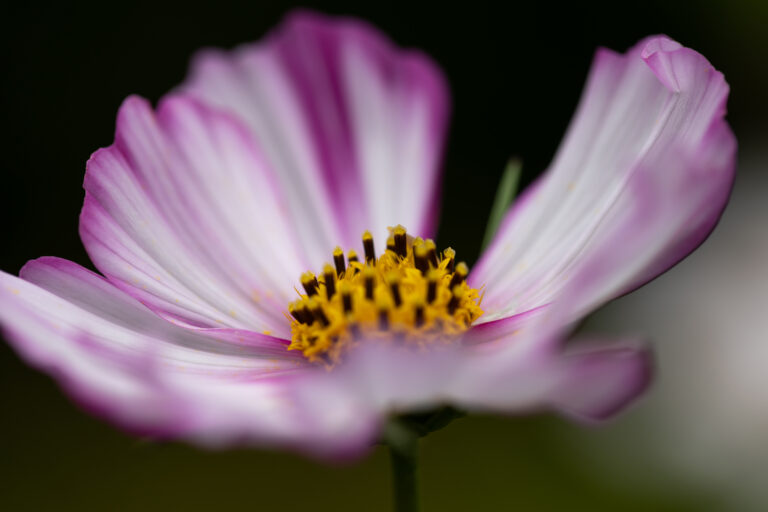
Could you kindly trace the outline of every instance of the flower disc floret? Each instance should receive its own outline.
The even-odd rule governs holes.
[[[354,251],[350,251],[345,263],[343,250],[338,246],[333,253],[334,264],[326,263],[319,275],[306,271],[300,278],[303,291],[298,300],[289,304],[288,311],[292,319],[292,339],[288,350],[301,350],[310,361],[333,365],[339,361],[345,351],[365,340],[386,340],[417,348],[436,343],[453,343],[482,313],[480,292],[466,284],[468,268],[464,262],[455,263],[455,251],[449,248],[439,254],[433,241],[410,237],[402,226],[391,228],[386,251],[377,258],[371,233],[367,231],[362,236],[364,260],[360,261]]]

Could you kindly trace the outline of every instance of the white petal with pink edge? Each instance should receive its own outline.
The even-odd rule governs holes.
[[[267,330],[284,337],[289,334],[284,313],[285,305],[291,298],[296,276],[305,268],[292,227],[287,221],[273,175],[260,150],[241,125],[224,113],[213,111],[188,98],[170,97],[163,101],[155,114],[146,101],[132,97],[120,108],[115,144],[96,152],[88,162],[85,183],[87,195],[81,216],[80,235],[95,265],[116,284],[168,318],[195,325]]]
[[[659,183],[665,180],[677,196],[661,198],[668,218],[660,243],[651,243],[652,255],[643,252],[641,269],[636,256],[625,252],[625,266],[634,272],[620,272],[626,280],[616,283],[592,303],[592,307],[651,279],[683,258],[704,240],[717,222],[729,195],[735,167],[735,140],[724,120],[728,87],[722,76],[703,56],[664,37],[645,39],[623,56],[603,49],[598,52],[578,110],[551,168],[507,215],[494,240],[469,278],[473,285],[487,284],[484,305],[488,313],[480,321],[490,321],[534,309],[557,300],[579,265],[603,243],[613,243],[617,240],[604,236],[618,221],[637,194],[644,194],[640,181],[654,181],[653,193],[668,194]],[[633,177],[640,174],[635,186],[628,186]]]
[[[440,175],[438,169],[448,114],[448,90],[440,71],[424,54],[397,49],[383,34],[363,22],[349,19],[331,19],[314,13],[293,13],[282,26],[258,44],[240,47],[232,52],[208,51],[199,55],[182,90],[214,106],[223,108],[244,120],[265,150],[287,200],[288,213],[300,237],[302,248],[318,264],[327,259],[335,244],[355,248],[363,231],[369,229],[379,241],[387,239],[386,227],[401,224],[417,235],[431,237],[436,227]]]
[[[350,455],[366,448],[374,434],[375,418],[338,393],[332,395],[322,387],[313,390],[312,398],[322,403],[306,404],[307,392],[297,383],[308,368],[301,356],[285,350],[285,341],[259,334],[224,329],[190,330],[168,323],[97,275],[63,259],[45,258],[28,263],[23,272],[25,280],[0,273],[0,318],[9,341],[29,363],[51,373],[70,395],[90,410],[130,430],[157,438],[183,438],[214,446],[248,443],[262,445],[275,444],[329,457]]]

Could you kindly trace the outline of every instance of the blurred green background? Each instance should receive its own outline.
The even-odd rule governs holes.
[[[646,332],[656,337],[660,378],[645,400],[608,426],[589,430],[550,416],[515,418],[471,417],[459,420],[422,442],[422,500],[425,510],[670,510],[767,510],[768,447],[768,399],[759,379],[729,388],[745,365],[725,359],[739,353],[752,362],[751,375],[768,374],[768,356],[759,343],[768,331],[760,314],[744,315],[767,301],[768,272],[761,265],[768,260],[766,153],[768,122],[768,3],[761,0],[732,2],[650,1],[639,3],[496,4],[477,1],[452,7],[411,2],[378,3],[310,2],[302,4],[325,12],[361,16],[381,28],[401,45],[423,48],[444,68],[453,89],[454,113],[445,165],[444,204],[438,243],[451,245],[473,260],[479,251],[483,224],[505,161],[514,154],[525,159],[523,183],[529,183],[547,166],[575,107],[596,45],[623,50],[647,34],[663,32],[704,53],[733,86],[728,116],[740,141],[741,167],[734,200],[719,231],[691,259],[646,288],[598,313],[584,328],[612,332]],[[2,270],[15,274],[25,261],[43,255],[58,255],[89,265],[76,233],[85,160],[94,149],[111,143],[116,109],[125,96],[135,92],[155,101],[183,78],[188,58],[201,46],[227,47],[259,38],[294,5],[287,2],[220,2],[209,3],[53,4],[9,5],[5,17],[2,93],[3,139],[1,204],[3,225]],[[390,510],[387,452],[379,447],[360,463],[332,468],[289,454],[250,450],[209,452],[178,444],[152,444],[127,436],[78,410],[49,378],[24,366],[5,344],[0,345],[0,510]],[[731,419],[729,425],[714,421],[719,415]]]

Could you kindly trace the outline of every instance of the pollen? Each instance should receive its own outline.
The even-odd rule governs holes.
[[[300,350],[311,361],[331,367],[342,359],[343,355],[356,345],[373,339],[419,348],[438,343],[453,344],[483,312],[480,307],[481,297],[479,291],[470,287],[466,281],[469,271],[465,263],[455,261],[456,253],[451,247],[439,253],[433,240],[410,237],[402,226],[391,228],[385,251],[377,257],[372,234],[367,230],[362,237],[363,259],[358,258],[356,250],[348,250],[346,260],[341,247],[336,247],[332,254],[332,263],[326,263],[319,274],[308,271],[300,276],[301,291],[297,288],[298,298],[287,306],[291,322],[292,338],[288,350]]]

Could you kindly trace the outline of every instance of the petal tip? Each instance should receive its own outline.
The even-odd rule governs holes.
[[[571,355],[578,358],[574,367],[575,372],[565,381],[564,393],[557,401],[556,407],[566,415],[583,423],[591,424],[603,422],[614,416],[623,410],[647,390],[653,378],[655,365],[652,351],[642,342],[624,343],[616,347]]]
[[[647,37],[636,46],[640,49],[640,57],[648,66],[660,82],[669,90],[675,92],[685,92],[708,81],[702,79],[703,73],[707,73],[724,83],[725,96],[727,96],[727,85],[721,72],[717,71],[707,59],[700,53],[664,35]]]
[[[642,46],[641,53],[641,58],[646,59],[658,52],[671,52],[683,48],[683,47],[680,43],[665,35],[662,34],[654,36],[650,36],[643,40],[640,44]]]

